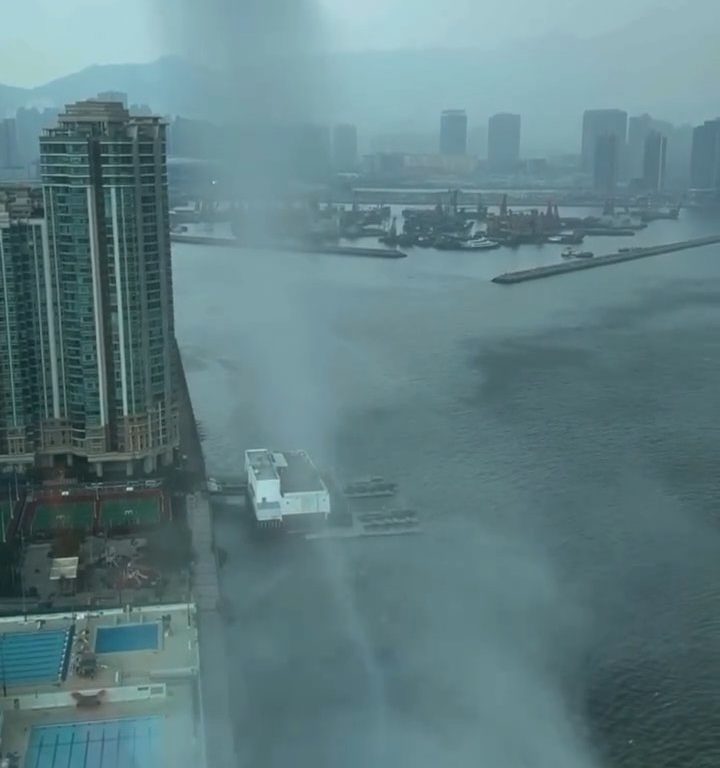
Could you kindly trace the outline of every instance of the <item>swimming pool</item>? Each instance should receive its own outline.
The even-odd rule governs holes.
[[[159,649],[160,641],[160,628],[158,622],[101,627],[96,630],[95,653],[116,653]]]
[[[33,768],[66,768],[70,766],[82,766],[86,768],[155,768],[163,764],[162,733],[162,718],[157,716],[73,723],[58,725],[34,726],[31,731],[24,765]]]
[[[63,679],[66,675],[72,637],[72,628],[58,630],[46,630],[26,632],[14,632],[0,634],[0,678],[6,686],[22,686],[43,683],[54,683]]]

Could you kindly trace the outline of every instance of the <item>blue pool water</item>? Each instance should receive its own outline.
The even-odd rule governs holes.
[[[17,686],[52,683],[62,680],[66,673],[72,635],[72,629],[6,633],[0,634],[0,679],[6,686]]]
[[[98,628],[96,633],[95,646],[96,653],[114,653],[147,650],[156,650],[159,646],[159,623],[154,623],[135,624]]]
[[[153,768],[162,765],[162,717],[144,717],[92,722],[83,722],[59,725],[33,726],[25,759],[25,766],[29,768],[66,768],[76,766],[86,768]]]

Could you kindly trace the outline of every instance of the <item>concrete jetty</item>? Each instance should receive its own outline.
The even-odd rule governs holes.
[[[575,259],[553,264],[499,275],[492,279],[494,283],[506,285],[545,278],[639,259],[709,245],[720,243],[720,234],[707,237],[642,248],[634,248],[628,251],[615,253],[586,259]]]

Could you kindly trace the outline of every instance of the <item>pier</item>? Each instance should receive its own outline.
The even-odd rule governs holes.
[[[648,257],[720,243],[720,234],[701,238],[642,248],[635,248],[626,252],[621,252],[585,259],[576,259],[514,272],[504,273],[493,278],[492,282],[505,285],[540,279],[635,260]]]

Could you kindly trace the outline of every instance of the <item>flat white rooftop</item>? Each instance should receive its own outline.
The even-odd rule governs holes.
[[[285,460],[285,466],[279,466],[278,470],[283,494],[288,493],[324,492],[326,488],[317,469],[305,451],[289,451],[282,454]]]
[[[277,452],[266,449],[253,449],[246,452],[248,470],[253,474],[256,481],[271,480],[279,479],[282,494],[318,492],[327,490],[317,469],[305,451],[300,450]]]
[[[255,479],[259,481],[277,479],[279,478],[275,465],[273,455],[268,449],[254,449],[246,451],[247,462],[249,470],[253,473]]]

